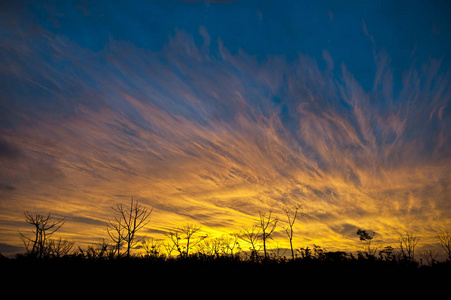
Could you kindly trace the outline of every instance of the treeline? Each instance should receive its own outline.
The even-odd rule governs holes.
[[[150,221],[150,216],[153,210],[143,206],[132,198],[128,206],[118,205],[112,208],[115,213],[114,218],[107,223],[108,238],[97,244],[89,246],[85,249],[75,246],[73,242],[52,237],[64,224],[64,219],[57,219],[50,214],[44,215],[25,213],[25,221],[33,226],[32,234],[19,233],[25,248],[25,253],[17,254],[15,259],[22,260],[37,259],[41,260],[58,259],[68,261],[137,261],[155,264],[168,264],[176,262],[204,263],[251,264],[269,264],[286,265],[301,264],[305,266],[322,265],[337,265],[346,266],[374,264],[395,267],[423,267],[451,266],[451,233],[443,231],[437,235],[437,241],[447,255],[446,261],[438,261],[439,250],[430,250],[419,253],[420,259],[416,258],[415,250],[420,238],[415,233],[400,234],[397,249],[387,246],[381,249],[374,242],[374,232],[358,229],[355,236],[360,240],[362,250],[354,254],[340,251],[328,251],[317,245],[311,247],[297,248],[293,246],[294,225],[299,213],[299,207],[285,211],[287,219],[283,228],[289,241],[290,249],[269,249],[268,243],[280,221],[270,214],[260,213],[259,218],[252,227],[242,229],[240,233],[211,238],[202,232],[201,227],[193,224],[187,224],[168,231],[166,240],[157,240],[139,234]]]

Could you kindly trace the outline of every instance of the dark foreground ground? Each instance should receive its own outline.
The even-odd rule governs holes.
[[[335,298],[340,295],[361,298],[408,299],[409,295],[416,298],[434,299],[436,295],[448,295],[451,284],[451,262],[439,263],[432,266],[420,266],[416,263],[357,260],[324,261],[316,260],[278,260],[246,261],[229,258],[203,259],[194,257],[182,259],[154,259],[144,258],[91,260],[73,257],[67,258],[35,259],[23,257],[12,259],[1,258],[0,263],[3,291],[12,291],[14,295],[21,295],[25,298],[41,296],[52,299],[69,297],[96,298],[159,298],[176,299],[181,297],[198,298],[261,298],[268,299],[291,295],[290,298],[311,298],[318,297],[322,299]]]

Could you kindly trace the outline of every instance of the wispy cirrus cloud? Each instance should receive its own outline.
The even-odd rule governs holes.
[[[418,69],[414,67],[404,72],[401,86],[394,87],[389,55],[383,51],[374,53],[376,68],[373,89],[367,92],[344,64],[336,63],[328,52],[322,53],[328,67],[320,69],[314,59],[301,54],[293,60],[273,55],[261,61],[242,50],[232,53],[220,40],[212,41],[206,28],[200,27],[201,43],[196,43],[192,35],[178,30],[161,51],[150,51],[126,42],[112,41],[98,52],[85,49],[63,37],[52,37],[42,28],[36,38],[25,41],[10,36],[9,46],[3,43],[1,76],[7,86],[2,95],[5,119],[2,129],[0,185],[14,188],[1,190],[2,219],[19,220],[23,211],[55,211],[58,215],[71,215],[65,226],[74,239],[84,240],[86,235],[101,236],[104,229],[91,226],[106,221],[112,213],[109,206],[124,199],[118,195],[134,196],[155,208],[149,230],[160,232],[184,222],[195,222],[203,225],[205,230],[215,233],[236,231],[250,223],[259,212],[272,210],[282,219],[284,209],[301,203],[303,214],[296,231],[297,242],[309,244],[316,241],[329,247],[356,246],[350,232],[358,227],[370,228],[389,241],[400,229],[412,229],[426,235],[440,226],[449,226],[451,208],[449,204],[450,132],[449,102],[451,98],[449,70],[441,70],[440,61],[430,60]],[[9,242],[16,239],[10,229],[3,227]]]

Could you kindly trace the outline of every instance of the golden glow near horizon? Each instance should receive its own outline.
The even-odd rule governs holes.
[[[106,222],[115,216],[110,206],[129,201],[132,196],[143,204],[154,209],[144,233],[155,239],[163,239],[167,231],[187,223],[201,224],[203,232],[212,237],[238,232],[256,222],[259,212],[272,212],[279,222],[270,247],[290,247],[283,227],[287,226],[284,210],[300,205],[300,214],[294,226],[294,244],[296,248],[317,245],[332,250],[356,251],[361,246],[355,231],[360,228],[374,231],[381,246],[397,246],[397,234],[410,230],[421,236],[419,247],[435,247],[437,230],[451,229],[450,180],[449,133],[446,129],[443,112],[450,96],[448,81],[437,81],[433,87],[417,85],[420,75],[413,69],[404,75],[404,89],[397,96],[410,98],[405,105],[387,104],[389,111],[373,108],[377,92],[393,97],[390,91],[365,92],[347,70],[342,66],[342,83],[334,81],[328,71],[320,71],[314,62],[302,56],[290,66],[273,57],[259,64],[244,54],[233,56],[220,44],[223,57],[216,60],[196,47],[187,37],[177,34],[163,54],[141,54],[148,62],[141,74],[132,78],[137,89],[128,87],[122,76],[114,77],[103,70],[89,70],[107,92],[103,95],[86,93],[87,99],[99,97],[103,100],[94,110],[79,104],[70,115],[55,116],[50,114],[28,119],[22,124],[3,130],[3,142],[18,152],[13,157],[1,161],[3,183],[12,188],[3,188],[0,215],[0,243],[21,246],[17,230],[26,233],[32,229],[23,221],[23,212],[52,213],[67,220],[58,234],[83,247],[106,238]],[[418,121],[435,122],[435,140],[426,142],[428,133],[421,131]],[[283,105],[271,104],[269,97],[283,89],[285,98]],[[127,44],[113,43],[110,47],[133,53],[141,51]],[[437,68],[431,66],[423,76],[438,77]],[[126,65],[112,61],[118,72],[127,74]],[[170,49],[172,44],[187,48],[180,54]],[[197,60],[196,66],[181,60],[178,56]],[[379,76],[374,85],[384,84],[388,77]],[[171,66],[161,65],[159,55],[171,62]],[[418,103],[426,93],[430,102]],[[188,77],[185,82],[173,69]],[[132,54],[130,64],[138,64]],[[78,79],[67,74],[67,81]],[[282,120],[284,109],[290,114]]]

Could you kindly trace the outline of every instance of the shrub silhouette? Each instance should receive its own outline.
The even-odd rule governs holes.
[[[206,274],[223,270],[225,274],[235,273],[258,279],[264,267],[264,274],[295,274],[296,278],[305,276],[321,278],[325,274],[364,274],[373,276],[378,273],[382,279],[387,274],[399,274],[405,278],[422,274],[431,275],[451,271],[451,259],[444,261],[436,261],[436,251],[423,252],[422,256],[428,264],[417,263],[414,257],[414,250],[420,238],[411,232],[400,237],[398,250],[390,246],[386,246],[375,255],[376,249],[371,243],[374,235],[360,228],[356,233],[364,244],[365,253],[359,252],[357,256],[352,253],[341,251],[330,251],[318,245],[296,249],[296,255],[292,251],[291,258],[270,255],[266,243],[275,229],[277,222],[269,215],[260,214],[260,219],[250,229],[244,229],[239,233],[210,238],[202,232],[201,226],[190,224],[179,226],[167,233],[168,241],[146,238],[136,235],[149,221],[151,210],[140,205],[138,201],[132,199],[129,206],[125,207],[118,205],[115,210],[118,214],[114,222],[109,222],[111,238],[83,249],[79,247],[73,251],[73,243],[60,239],[51,239],[52,235],[59,230],[64,223],[64,219],[54,218],[51,214],[39,215],[25,214],[26,222],[34,226],[33,235],[28,237],[20,232],[26,251],[25,255],[17,255],[15,259],[0,258],[0,265],[13,268],[38,269],[49,266],[58,266],[63,269],[72,270],[76,268],[92,268],[108,273],[135,272],[135,270],[152,270],[151,274],[166,274],[169,278],[175,274],[186,274],[195,270],[200,270]],[[442,246],[447,251],[447,235],[443,234],[437,237]],[[291,243],[290,224],[294,224],[293,213],[288,220],[287,235]],[[267,256],[258,256],[262,247]],[[126,245],[126,250],[122,255],[119,250]]]
[[[188,257],[192,249],[206,238],[208,236],[197,236],[201,229],[201,227],[194,224],[186,224],[179,227],[174,230],[169,231],[167,235],[172,243],[174,247],[178,252],[180,257]]]

